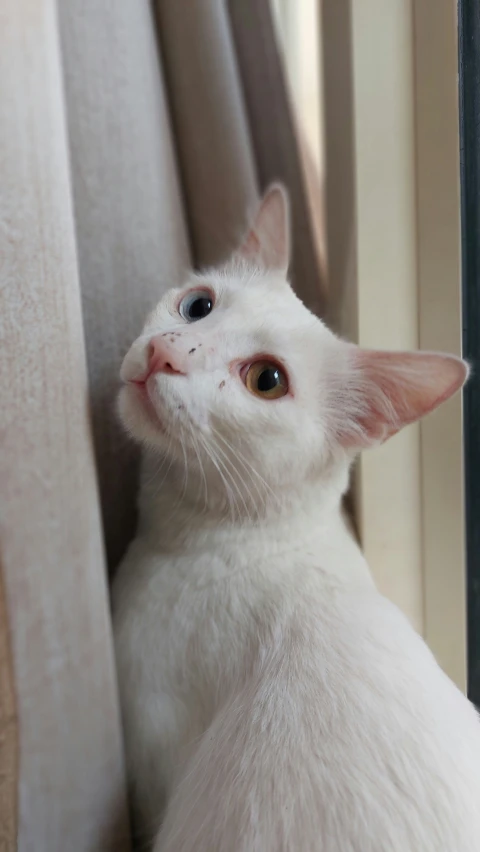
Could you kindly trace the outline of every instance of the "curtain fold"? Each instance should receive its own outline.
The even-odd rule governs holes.
[[[116,414],[116,397],[119,386],[119,371],[123,356],[142,328],[146,316],[165,290],[180,283],[191,262],[167,102],[152,10],[149,0],[125,0],[103,4],[95,0],[70,0],[59,5],[79,265],[97,467],[99,477],[105,541],[110,570],[115,568],[134,534],[139,448],[127,438]]]
[[[99,849],[114,852],[128,848],[123,761],[97,487],[89,420],[87,378],[71,197],[56,11],[54,0],[5,0],[2,6],[0,34],[0,128],[0,164],[2,175],[0,219],[0,398],[0,564],[10,627],[11,656],[0,656],[1,685],[8,684],[8,664],[13,663],[19,742],[18,773],[13,763],[2,783],[1,824],[8,832],[2,847],[27,852]],[[3,811],[13,805],[12,773],[18,793],[18,834],[13,838],[14,816]],[[0,731],[14,748],[14,724]],[[0,620],[1,648],[6,648],[6,622]],[[2,690],[2,713],[9,696]]]
[[[224,0],[155,0],[158,28],[183,187],[186,213],[188,219],[195,265],[208,266],[222,262],[241,239],[246,223],[246,214],[257,199],[256,171],[239,75]]]
[[[262,190],[273,180],[282,180],[289,190],[292,210],[292,238],[293,250],[291,268],[292,283],[305,304],[321,316],[325,313],[326,292],[320,247],[315,238],[315,233],[305,180],[306,176],[302,168],[301,151],[302,142],[297,136],[295,119],[289,99],[283,66],[279,52],[269,0],[228,0],[229,15],[246,107],[259,183]]]
[[[12,852],[16,849],[18,793],[18,723],[9,629],[9,620],[4,589],[2,565],[0,561],[0,848],[5,852]]]

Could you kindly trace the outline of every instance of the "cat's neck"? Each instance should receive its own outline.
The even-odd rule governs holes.
[[[166,470],[148,456],[144,461],[140,503],[140,535],[148,537],[153,548],[157,548],[163,552],[196,554],[206,550],[214,553],[241,550],[243,555],[252,556],[266,547],[271,555],[292,553],[309,554],[329,551],[335,563],[340,559],[357,563],[362,573],[368,571],[346,520],[342,506],[342,497],[348,481],[348,466],[331,471],[327,480],[306,482],[297,490],[290,489],[260,501],[243,502],[239,497],[234,508],[212,493],[207,500],[202,480],[190,472],[188,478],[173,464]]]

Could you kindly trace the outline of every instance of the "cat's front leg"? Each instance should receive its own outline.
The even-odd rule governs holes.
[[[184,704],[171,695],[163,694],[151,695],[138,688],[136,695],[123,696],[123,704],[126,754],[132,812],[132,827],[136,848],[144,850],[151,848],[160,826],[179,766],[183,765],[182,753],[188,728]]]

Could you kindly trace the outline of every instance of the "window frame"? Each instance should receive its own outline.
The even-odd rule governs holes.
[[[462,346],[461,319],[460,226],[457,60],[457,17],[455,0],[435,0],[435,4],[398,1],[365,0],[358,7],[354,0],[340,0],[333,4],[320,0],[322,17],[327,233],[327,251],[330,280],[329,295],[336,304],[330,305],[334,326],[364,347],[443,349],[460,355]],[[444,669],[463,691],[466,686],[465,540],[463,500],[462,409],[459,394],[419,424],[409,428],[381,448],[362,455],[356,478],[356,518],[364,551],[379,589],[401,607],[427,642]],[[348,256],[352,260],[346,271],[339,262]],[[385,304],[385,287],[390,287],[391,303]],[[339,126],[348,129],[339,145]],[[333,176],[342,174],[341,191]]]
[[[473,372],[464,394],[464,433],[467,575],[467,623],[468,697],[480,707],[480,440],[480,377],[477,366],[480,362],[480,109],[480,12],[477,0],[459,0],[458,10],[459,22],[459,64],[461,219],[462,249],[463,341],[464,355],[473,367]]]

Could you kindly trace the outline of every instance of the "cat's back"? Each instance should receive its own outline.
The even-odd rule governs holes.
[[[427,648],[394,606],[370,591],[353,595],[340,589],[332,593],[328,608],[319,606],[314,584],[297,595],[296,603],[277,614],[257,651],[257,660],[244,684],[222,704],[195,751],[170,806],[158,849],[203,852],[301,850],[316,852],[472,852],[480,847],[480,728],[475,710],[439,669]]]
[[[118,576],[115,593],[117,655],[127,693],[123,703],[131,708],[136,747],[142,731],[148,731],[150,750],[158,747],[157,778],[174,780],[177,791],[169,807],[160,849],[276,852],[280,849],[355,852],[474,852],[480,845],[480,728],[476,712],[440,670],[426,646],[399,611],[377,592],[362,570],[362,556],[350,538],[334,548],[334,567],[327,548],[298,546],[285,558],[266,548],[224,550],[203,548],[175,555],[152,553],[144,541],[136,544]],[[207,819],[230,813],[223,835],[216,821],[210,828],[220,844],[213,846]],[[158,787],[149,813],[160,812]],[[169,825],[182,832],[169,846]],[[145,708],[159,708],[150,725]],[[154,790],[153,777],[143,772],[148,790]],[[177,808],[192,815],[185,822]],[[163,706],[151,701],[163,695]]]

